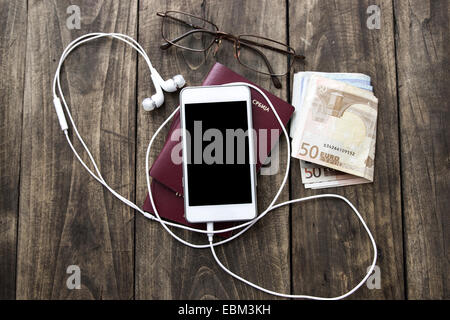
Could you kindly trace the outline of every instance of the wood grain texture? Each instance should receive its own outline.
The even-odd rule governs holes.
[[[86,173],[71,152],[59,127],[52,103],[51,85],[58,60],[64,48],[70,41],[83,34],[95,31],[113,31],[135,36],[137,28],[137,2],[100,1],[94,2],[85,0],[74,3],[70,1],[29,1],[23,142],[18,250],[17,299],[90,299],[133,298],[133,255],[134,213],[115,198]],[[121,42],[104,39],[83,46],[75,50],[66,60],[61,78],[64,92],[80,132],[97,160],[104,177],[114,189],[126,197],[134,199],[135,109],[136,53]],[[74,4],[81,8],[81,30],[68,30],[66,23],[68,6]],[[81,270],[81,290],[69,290],[66,285],[68,265],[78,265]],[[81,152],[80,144],[76,142],[75,147]]]
[[[353,295],[351,299],[404,299],[401,202],[398,129],[394,32],[392,5],[391,1],[289,1],[290,46],[305,52],[307,59],[306,70],[329,72],[361,72],[371,76],[375,94],[379,99],[377,141],[374,183],[358,186],[328,189],[320,191],[306,191],[301,182],[298,160],[292,162],[292,198],[321,193],[338,193],[348,198],[358,208],[372,231],[379,250],[378,262],[381,272],[381,290],[369,290],[365,285]],[[345,203],[337,200],[320,200],[292,207],[292,243],[293,287],[295,293],[329,296],[341,295],[359,283],[372,261],[373,252],[367,235],[355,216]],[[381,7],[381,30],[370,30],[366,27],[367,9],[372,3]]]
[[[0,300],[15,298],[16,255],[17,237],[17,225],[19,205],[20,157],[21,150],[23,97],[25,68],[25,49],[23,45],[26,41],[26,28],[27,12],[26,1],[2,1],[0,3],[0,21],[2,21],[2,27],[0,31],[0,57],[1,65],[0,90],[0,219]]]
[[[291,100],[290,78],[282,78],[283,90],[274,89],[270,79],[245,69],[233,57],[231,44],[224,42],[216,57],[187,53],[175,48],[161,51],[160,19],[154,13],[171,9],[187,11],[210,19],[226,32],[258,34],[287,42],[307,57],[307,65],[295,64],[295,71],[362,72],[371,76],[379,106],[375,178],[374,184],[306,192],[301,183],[298,161],[293,159],[289,185],[285,189],[279,201],[320,193],[339,193],[349,198],[361,212],[373,232],[380,252],[381,290],[369,290],[365,285],[353,295],[353,299],[450,299],[448,211],[449,152],[448,107],[450,79],[448,69],[450,7],[448,1],[391,0],[281,1],[143,0],[121,1],[57,0],[0,1],[0,62],[2,74],[0,78],[0,299],[242,299],[273,298],[232,279],[217,266],[209,251],[188,248],[175,241],[157,224],[135,214],[88,175],[72,154],[59,127],[52,103],[51,85],[58,60],[65,46],[78,36],[94,31],[119,32],[138,38],[164,79],[182,73],[190,85],[199,85],[216,60],[286,100]],[[165,94],[165,106],[148,114],[140,108],[141,101],[155,92],[146,64],[128,47],[121,42],[102,39],[78,48],[67,58],[61,77],[63,89],[81,133],[94,155],[107,182],[122,195],[142,206],[146,193],[144,157],[149,138],[178,103],[178,93]],[[283,208],[271,213],[241,238],[216,250],[222,262],[233,271],[258,284],[277,291],[328,296],[342,294],[359,282],[370,263],[372,255],[369,239],[349,208],[339,201],[321,200]],[[258,207],[266,207],[281,183],[281,173],[258,178]],[[366,26],[368,6],[373,4],[381,7],[381,30],[369,30]],[[81,269],[81,290],[67,290],[68,265],[78,265]],[[81,30],[69,30],[66,24],[70,4],[81,8]],[[167,127],[157,139],[150,161],[154,160],[165,140]],[[205,236],[176,231],[185,239],[204,244]],[[282,141],[279,167],[284,170],[286,146]],[[75,146],[87,161],[80,144],[75,140]]]
[[[147,221],[138,216],[136,228],[136,299],[238,299],[273,298],[232,279],[218,267],[208,249],[202,250],[188,248],[172,239],[159,225]],[[237,34],[245,33],[260,34],[286,42],[286,10],[284,2],[263,1],[229,1],[225,2],[209,1],[172,1],[140,1],[139,20],[139,40],[151,56],[153,65],[159,70],[163,78],[169,78],[178,73],[183,74],[189,85],[199,85],[215,61],[212,54],[207,58],[199,54],[192,54],[175,48],[165,51],[159,49],[162,40],[160,30],[161,18],[156,16],[156,12],[172,9],[189,12],[210,19],[224,31]],[[271,215],[256,225],[242,237],[218,249],[217,253],[223,263],[233,271],[265,287],[282,292],[290,292],[289,237],[289,208],[286,207],[270,214]],[[149,114],[139,110],[138,115],[138,136],[137,159],[144,159],[147,144],[153,133],[178,104],[178,93],[165,95],[165,106]],[[216,57],[217,61],[222,63],[284,99],[287,99],[287,79],[282,79],[284,86],[282,90],[275,89],[268,77],[259,75],[240,66],[233,56],[232,45],[224,42]],[[277,175],[261,177],[258,182],[258,207],[263,208],[269,204],[281,181],[281,172]],[[138,101],[155,93],[145,63],[139,62]],[[145,180],[145,164],[140,160],[137,164],[137,200],[143,202],[147,192]],[[205,236],[182,232],[176,232],[184,238],[197,243],[206,243]],[[167,132],[167,128],[158,138],[150,162],[154,160],[162,146]],[[280,158],[284,160],[286,156],[286,146],[282,142]],[[279,199],[288,200],[288,185]],[[284,167],[285,162],[281,161],[280,168]]]
[[[450,279],[448,275],[450,251],[449,186],[449,103],[450,97],[449,88],[450,84],[449,67],[449,30],[450,6],[448,1],[395,1],[395,14],[397,22],[397,53],[400,118],[402,179],[404,211],[407,296],[411,299],[450,299]]]

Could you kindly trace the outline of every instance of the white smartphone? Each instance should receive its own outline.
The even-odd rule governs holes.
[[[188,87],[183,89],[180,94],[183,156],[183,179],[185,214],[187,221],[194,223],[249,220],[255,218],[257,213],[256,200],[256,179],[254,141],[250,90],[247,86],[238,85],[234,86],[218,86]]]

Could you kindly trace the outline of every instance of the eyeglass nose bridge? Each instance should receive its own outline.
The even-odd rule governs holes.
[[[234,51],[234,55],[236,59],[238,58],[239,54],[239,50],[240,48],[238,38],[235,36],[226,32],[218,31],[215,39],[216,47],[213,54],[215,57],[217,53],[220,50],[222,41],[223,39],[234,42],[233,43]]]
[[[216,57],[217,52],[219,51],[221,47],[222,39],[220,37],[216,37],[216,39],[214,41],[216,45],[213,52],[213,56]]]

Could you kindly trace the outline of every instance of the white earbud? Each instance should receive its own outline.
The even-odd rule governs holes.
[[[161,87],[158,82],[156,82],[153,74],[151,75],[156,91],[156,93],[149,98],[144,99],[142,103],[143,109],[146,111],[151,111],[155,109],[155,108],[159,108],[164,102],[164,95],[162,91]]]
[[[153,68],[152,70],[151,68],[151,73],[153,81],[159,84],[164,91],[169,92],[174,92],[185,85],[185,81],[182,75],[177,75],[172,78],[165,81],[162,78],[157,71]]]
[[[164,90],[168,92],[174,92],[179,89],[183,87],[185,85],[185,81],[182,75],[176,75],[171,79],[169,79],[163,82],[161,85]]]
[[[162,90],[169,92],[174,92],[185,85],[185,81],[182,75],[177,75],[170,79],[164,81],[159,74],[154,68],[151,68],[151,77],[154,85],[156,89],[156,94],[149,98],[143,99],[142,105],[145,111],[151,111],[155,109],[160,107],[164,102],[164,96]]]

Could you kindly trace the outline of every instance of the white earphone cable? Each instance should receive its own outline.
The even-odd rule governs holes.
[[[214,259],[223,270],[235,278],[261,291],[277,296],[289,298],[299,298],[323,300],[333,300],[345,298],[362,286],[374,270],[377,258],[377,249],[375,241],[369,229],[361,215],[349,200],[342,196],[333,194],[325,194],[296,199],[275,204],[279,197],[287,181],[290,168],[290,147],[289,138],[286,129],[277,112],[268,98],[258,87],[247,83],[231,83],[226,85],[245,85],[252,88],[260,93],[268,103],[275,115],[282,129],[288,147],[286,169],[281,185],[276,194],[268,207],[253,220],[228,228],[213,231],[213,224],[209,222],[207,230],[195,228],[163,220],[160,216],[154,202],[149,173],[149,159],[152,145],[159,133],[169,122],[179,110],[178,106],[155,132],[148,145],[145,158],[147,187],[151,204],[155,214],[153,215],[143,210],[134,203],[118,193],[108,185],[102,176],[93,156],[78,131],[66,101],[61,87],[60,78],[61,68],[67,56],[77,47],[87,42],[104,37],[110,37],[124,42],[136,50],[145,60],[151,72],[156,72],[147,54],[137,41],[126,35],[115,33],[90,33],[73,40],[64,50],[59,61],[53,82],[53,93],[54,99],[61,100],[74,131],[75,135],[85,150],[95,170],[95,174],[83,160],[76,150],[70,138],[66,127],[62,128],[65,134],[66,140],[77,159],[90,175],[110,191],[113,195],[148,219],[158,221],[161,225],[173,238],[187,246],[200,249],[210,248]],[[217,257],[214,247],[232,241],[244,233],[269,212],[280,207],[291,204],[321,198],[335,198],[345,201],[355,213],[369,236],[374,252],[373,261],[365,277],[352,289],[343,295],[331,298],[302,295],[294,295],[279,293],[261,287],[237,275],[225,267]],[[208,235],[209,244],[195,244],[178,237],[168,226],[200,233]],[[213,234],[232,231],[242,229],[231,237],[217,242],[212,242]],[[58,117],[65,116],[58,113]]]

